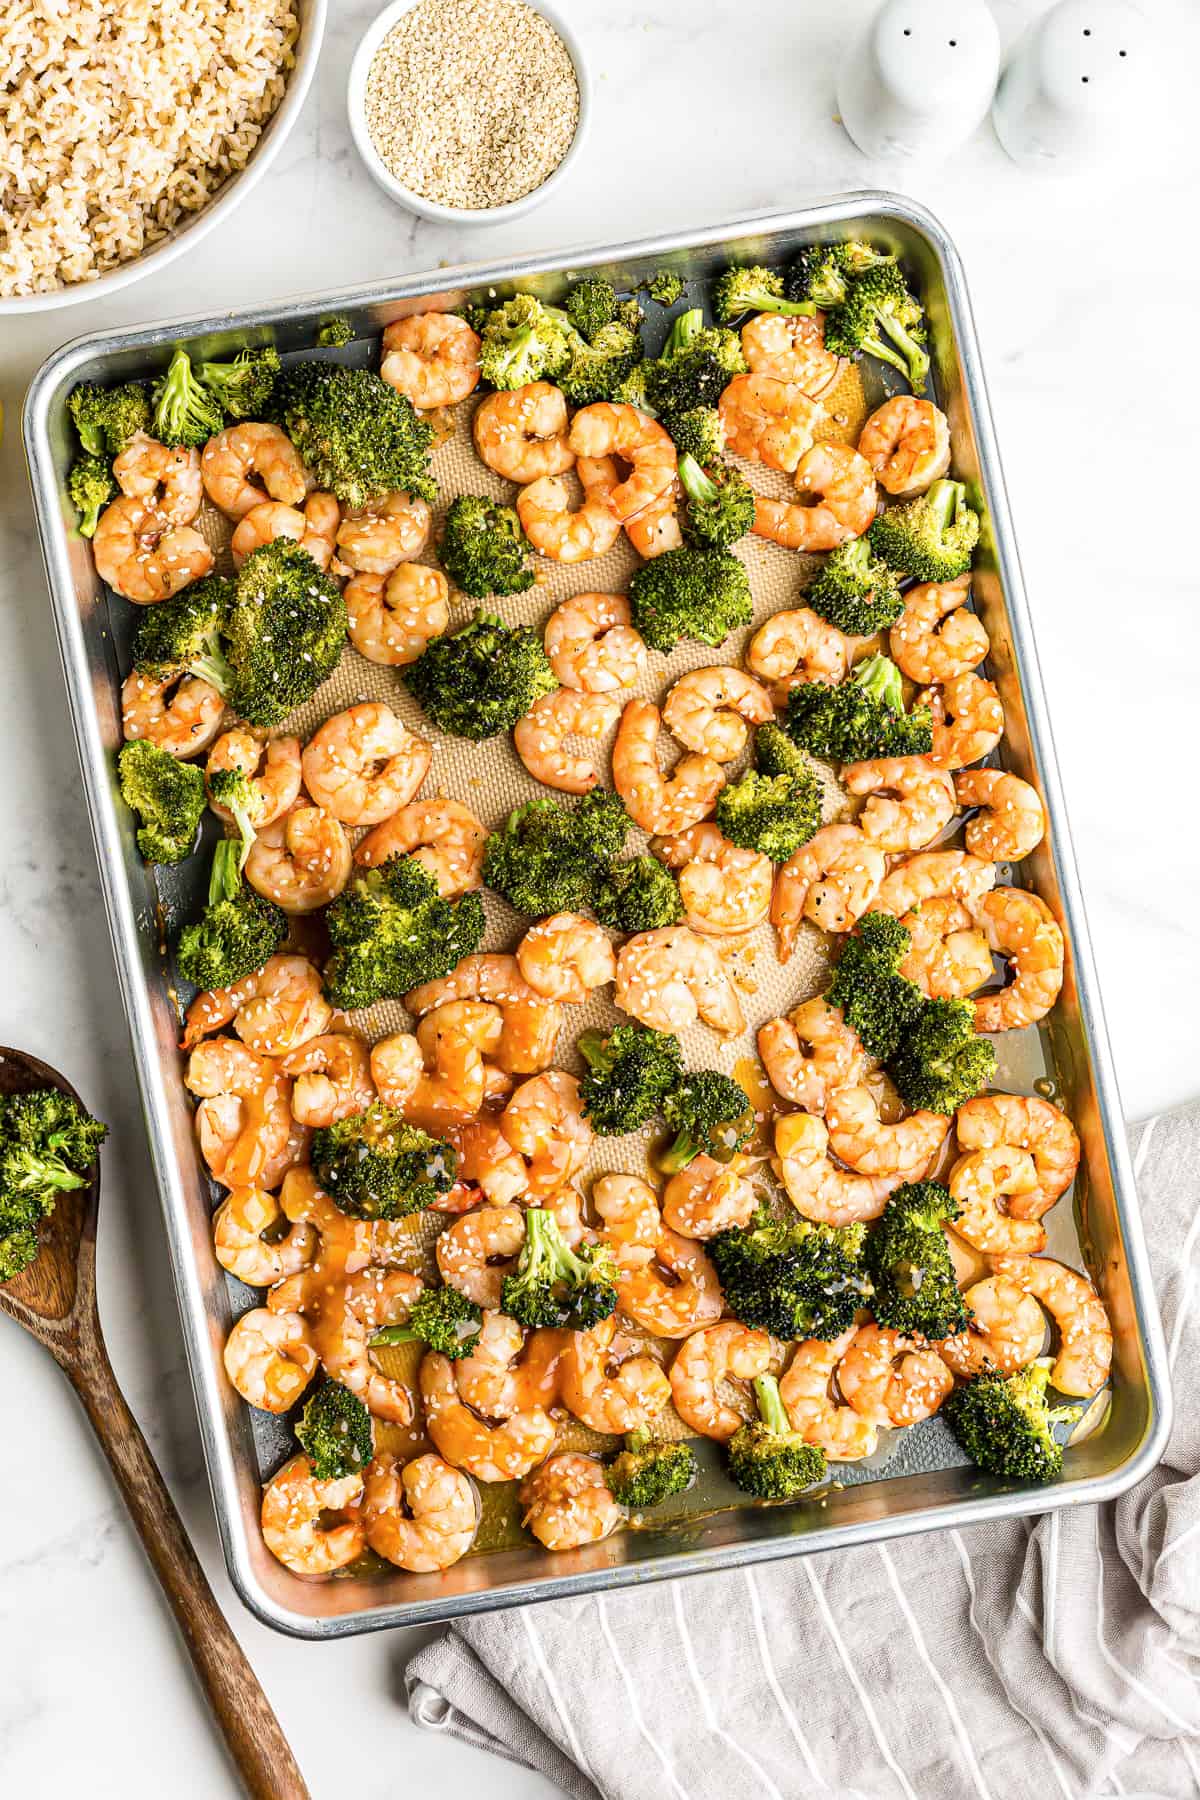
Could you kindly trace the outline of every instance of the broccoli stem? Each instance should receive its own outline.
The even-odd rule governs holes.
[[[783,1404],[778,1381],[770,1375],[760,1375],[754,1379],[753,1385],[760,1419],[774,1435],[790,1434],[792,1426]]]
[[[673,323],[662,352],[663,360],[668,360],[680,351],[695,338],[703,327],[703,311],[699,308],[692,308],[678,316]]]
[[[659,1156],[658,1165],[661,1171],[669,1176],[679,1173],[693,1162],[699,1153],[699,1148],[692,1133],[685,1127],[678,1134],[671,1145]]]
[[[868,658],[855,669],[851,678],[854,684],[860,687],[873,699],[897,711],[903,711],[903,692],[900,672],[896,665],[883,655],[877,653]]]
[[[577,1042],[577,1049],[591,1068],[604,1074],[612,1067],[612,1055],[608,1045],[608,1036],[601,1028],[590,1028],[581,1034]]]
[[[718,498],[718,488],[696,459],[685,452],[678,460],[678,475],[688,498],[698,504],[710,504]]]
[[[927,498],[938,532],[943,535],[956,519],[959,511],[965,500],[966,491],[965,484],[944,478],[933,483],[928,491]]]
[[[745,311],[755,310],[789,316],[815,316],[818,309],[814,300],[790,301],[780,298],[763,289],[747,290],[744,296],[746,302]]]
[[[234,682],[233,669],[217,649],[213,649],[189,663],[188,673],[206,682],[226,699],[230,697]]]
[[[241,888],[240,855],[239,839],[222,839],[215,849],[210,876],[208,899],[209,905],[215,905],[221,901],[234,899]]]

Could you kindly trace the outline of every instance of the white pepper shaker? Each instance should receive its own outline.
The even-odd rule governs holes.
[[[1125,149],[1129,131],[1136,128],[1139,95],[1149,61],[1146,18],[1125,0],[1061,0],[1023,35],[1005,68],[991,113],[997,138],[1014,161],[1025,166],[1064,171]]]
[[[845,54],[839,73],[837,96],[843,126],[860,149],[871,158],[915,161],[947,153],[968,138],[983,120],[994,95],[1001,52],[996,24],[984,0],[886,0]]]

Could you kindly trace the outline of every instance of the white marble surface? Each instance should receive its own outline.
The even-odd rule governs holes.
[[[426,1789],[457,1796],[486,1781],[496,1797],[550,1793],[524,1772],[408,1726],[400,1673],[414,1634],[369,1637],[325,1648],[291,1642],[258,1626],[235,1601],[220,1564],[75,762],[22,465],[17,413],[28,378],[52,347],[82,331],[425,269],[432,265],[677,229],[866,185],[904,185],[940,215],[959,242],[972,286],[1125,1102],[1132,1117],[1186,1097],[1200,1082],[1200,943],[1194,813],[1195,673],[1200,642],[1189,487],[1194,477],[1194,372],[1176,341],[1192,334],[1200,291],[1192,101],[1175,74],[1196,61],[1200,31],[1184,0],[1148,6],[1165,50],[1156,117],[1129,120],[1113,167],[1040,182],[1009,164],[985,127],[948,165],[902,179],[861,159],[831,117],[834,59],[865,0],[572,1],[596,81],[593,135],[573,181],[551,205],[510,227],[458,233],[394,211],[358,165],[344,121],[343,88],[354,41],[375,10],[372,0],[335,0],[318,82],[280,162],[236,217],[170,269],[109,301],[0,325],[0,387],[8,422],[0,459],[0,764],[6,771],[0,826],[0,963],[6,969],[2,1037],[61,1064],[114,1129],[106,1161],[100,1298],[114,1361],[233,1623],[290,1735],[318,1800]],[[66,1386],[40,1351],[4,1322],[0,1412],[0,1785],[14,1797],[86,1788],[102,1796],[219,1795],[235,1789],[159,1597]],[[1006,43],[1034,7],[1028,0],[995,0]]]

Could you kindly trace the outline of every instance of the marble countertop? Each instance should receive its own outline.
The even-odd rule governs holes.
[[[1037,181],[1008,162],[986,127],[944,167],[903,175],[864,161],[836,125],[831,85],[840,42],[869,0],[709,0],[575,0],[571,10],[596,78],[593,134],[571,182],[545,208],[514,224],[464,232],[397,211],[370,182],[352,149],[342,103],[349,60],[374,0],[335,0],[318,80],[279,162],[235,216],[169,269],[115,297],[0,327],[0,389],[8,424],[0,454],[0,758],[8,771],[0,830],[0,959],[7,970],[2,1037],[60,1064],[114,1129],[106,1157],[99,1288],[112,1358],[224,1605],[290,1736],[317,1800],[354,1793],[371,1800],[434,1783],[440,1795],[463,1795],[486,1780],[496,1800],[551,1793],[538,1778],[408,1725],[400,1675],[417,1633],[395,1633],[317,1647],[274,1636],[240,1608],[220,1561],[37,548],[19,442],[19,405],[29,377],[53,347],[84,331],[419,271],[438,264],[623,238],[787,206],[856,186],[904,186],[941,217],[960,246],[974,300],[1123,1095],[1131,1118],[1188,1097],[1200,1081],[1200,943],[1193,793],[1179,779],[1193,764],[1200,629],[1193,553],[1177,554],[1171,534],[1189,532],[1194,425],[1190,371],[1171,341],[1200,303],[1200,252],[1191,225],[1198,176],[1188,112],[1171,71],[1195,65],[1200,29],[1179,0],[1154,8],[1165,43],[1163,103],[1150,120],[1131,119],[1116,162],[1103,171]],[[5,1380],[0,1386],[0,1440],[10,1446],[0,1487],[0,1783],[14,1796],[86,1787],[96,1794],[210,1796],[236,1791],[160,1598],[83,1422],[50,1359],[3,1322]],[[1032,0],[994,0],[1006,42],[1037,7]],[[1162,232],[1173,266],[1142,254]]]

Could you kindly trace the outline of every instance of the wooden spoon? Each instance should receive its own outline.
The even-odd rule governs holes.
[[[220,1610],[161,1475],[117,1384],[100,1330],[95,1289],[95,1244],[99,1190],[99,1166],[88,1186],[61,1194],[49,1219],[41,1224],[39,1256],[27,1270],[0,1287],[0,1306],[52,1353],[75,1389],[107,1457],[115,1479],[180,1628],[196,1672],[219,1723],[231,1755],[253,1800],[310,1800],[309,1792],[281,1727],[242,1650]],[[53,1086],[76,1100],[80,1097],[60,1073],[24,1052],[0,1047],[0,1094]]]

